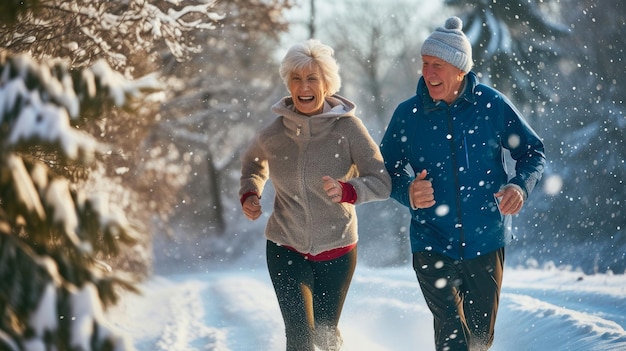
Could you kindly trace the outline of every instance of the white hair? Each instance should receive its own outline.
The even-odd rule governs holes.
[[[341,79],[339,75],[339,67],[334,57],[334,51],[330,46],[326,45],[315,39],[310,39],[301,43],[292,46],[288,51],[282,61],[279,72],[284,83],[288,88],[288,83],[292,73],[310,65],[313,63],[317,64],[322,73],[327,95],[329,96],[338,92],[341,86]]]

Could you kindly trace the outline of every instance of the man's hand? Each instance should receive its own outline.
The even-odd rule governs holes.
[[[432,186],[432,182],[425,179],[427,175],[426,170],[422,170],[411,184],[409,190],[409,196],[412,209],[427,208],[431,207],[435,204],[434,195],[434,190]]]
[[[494,194],[495,197],[500,199],[499,204],[500,212],[504,215],[513,215],[519,213],[524,203],[524,195],[522,191],[516,186],[509,185],[504,187],[498,192]]]

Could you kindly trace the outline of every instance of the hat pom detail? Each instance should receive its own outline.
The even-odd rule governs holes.
[[[448,18],[445,23],[445,27],[446,29],[455,30],[461,30],[462,28],[462,20],[458,17],[455,16]]]

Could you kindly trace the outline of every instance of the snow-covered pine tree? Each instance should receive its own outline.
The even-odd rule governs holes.
[[[40,62],[53,58],[65,58],[73,68],[90,66],[103,58],[111,68],[128,78],[141,77],[158,70],[167,87],[159,94],[153,94],[134,105],[132,111],[115,105],[91,111],[99,116],[96,121],[76,125],[102,141],[115,145],[111,153],[96,159],[97,165],[87,172],[75,172],[89,188],[111,186],[110,194],[113,201],[121,203],[127,216],[142,223],[141,241],[130,253],[122,254],[112,265],[123,265],[145,275],[149,273],[152,257],[152,234],[155,228],[166,227],[171,213],[181,202],[179,191],[189,177],[187,166],[190,161],[172,140],[172,135],[162,131],[161,123],[172,120],[171,111],[158,111],[162,103],[171,98],[173,85],[164,69],[164,60],[181,64],[197,54],[201,47],[209,50],[214,43],[197,40],[202,36],[219,28],[224,17],[232,12],[215,9],[217,4],[232,1],[212,0],[111,0],[105,1],[83,0],[0,0],[0,49],[16,53],[28,52],[32,58]],[[190,83],[182,78],[179,82],[186,88],[190,88]],[[238,46],[240,42],[233,39],[228,44]],[[196,70],[194,76],[202,78]],[[239,14],[235,8],[232,13]]]
[[[117,256],[121,246],[134,243],[136,239],[134,229],[122,212],[110,204],[106,196],[88,195],[73,185],[67,177],[53,170],[72,168],[78,163],[87,167],[97,153],[107,150],[89,135],[71,127],[70,120],[91,115],[88,109],[111,103],[123,107],[131,98],[161,87],[153,75],[132,81],[111,70],[103,60],[88,68],[72,70],[62,61],[38,63],[26,55],[9,56],[5,53],[0,58],[0,282],[0,350],[127,350],[133,347],[108,326],[102,313],[103,307],[116,301],[118,287],[134,290],[132,281],[128,277],[114,271],[97,258]],[[47,166],[51,161],[55,164],[54,168]]]

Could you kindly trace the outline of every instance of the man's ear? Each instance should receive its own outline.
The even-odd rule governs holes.
[[[459,69],[458,78],[459,81],[462,81],[464,78],[466,74],[464,71]]]

